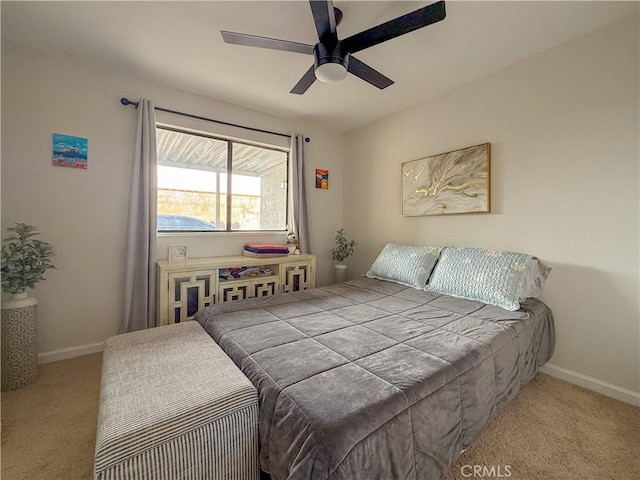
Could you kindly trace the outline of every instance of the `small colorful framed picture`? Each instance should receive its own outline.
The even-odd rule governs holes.
[[[85,138],[53,133],[53,165],[58,166],[76,168],[87,169],[88,165],[88,140]]]
[[[328,189],[329,188],[328,183],[329,172],[325,169],[316,169],[316,188],[324,189]]]

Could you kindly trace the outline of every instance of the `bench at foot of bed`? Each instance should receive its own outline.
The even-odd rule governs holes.
[[[255,480],[259,479],[257,426],[258,422],[257,392],[255,388],[197,322],[187,322],[114,336],[105,341],[93,477],[97,480],[117,479],[136,480],[142,479]]]

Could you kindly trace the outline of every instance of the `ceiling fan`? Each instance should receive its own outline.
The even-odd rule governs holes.
[[[415,30],[443,20],[446,15],[444,1],[439,1],[341,40],[338,39],[336,28],[343,16],[342,11],[334,6],[332,0],[309,0],[319,40],[316,45],[311,45],[266,37],[226,31],[220,31],[226,43],[314,55],[314,63],[293,88],[290,93],[302,95],[317,79],[326,82],[336,82],[345,78],[348,72],[381,89],[388,87],[395,82],[353,56],[355,53]]]

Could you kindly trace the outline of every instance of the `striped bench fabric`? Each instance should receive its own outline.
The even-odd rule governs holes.
[[[257,390],[197,322],[185,322],[115,336],[105,340],[94,466],[94,480],[137,479],[159,480],[194,479],[254,480],[259,478],[257,425],[258,421]]]

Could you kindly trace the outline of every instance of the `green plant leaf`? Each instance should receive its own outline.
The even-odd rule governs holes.
[[[2,290],[9,293],[21,293],[27,288],[33,288],[37,282],[44,279],[44,272],[51,268],[56,269],[50,259],[55,255],[55,250],[49,243],[31,238],[39,234],[37,227],[22,223],[17,223],[12,227],[6,229],[11,233],[3,240],[1,264],[1,280]]]
[[[335,248],[331,249],[332,259],[338,262],[338,263],[342,263],[343,261],[354,253],[354,248],[356,244],[355,240],[348,240],[345,233],[343,228],[342,228],[336,232],[335,239]]]

